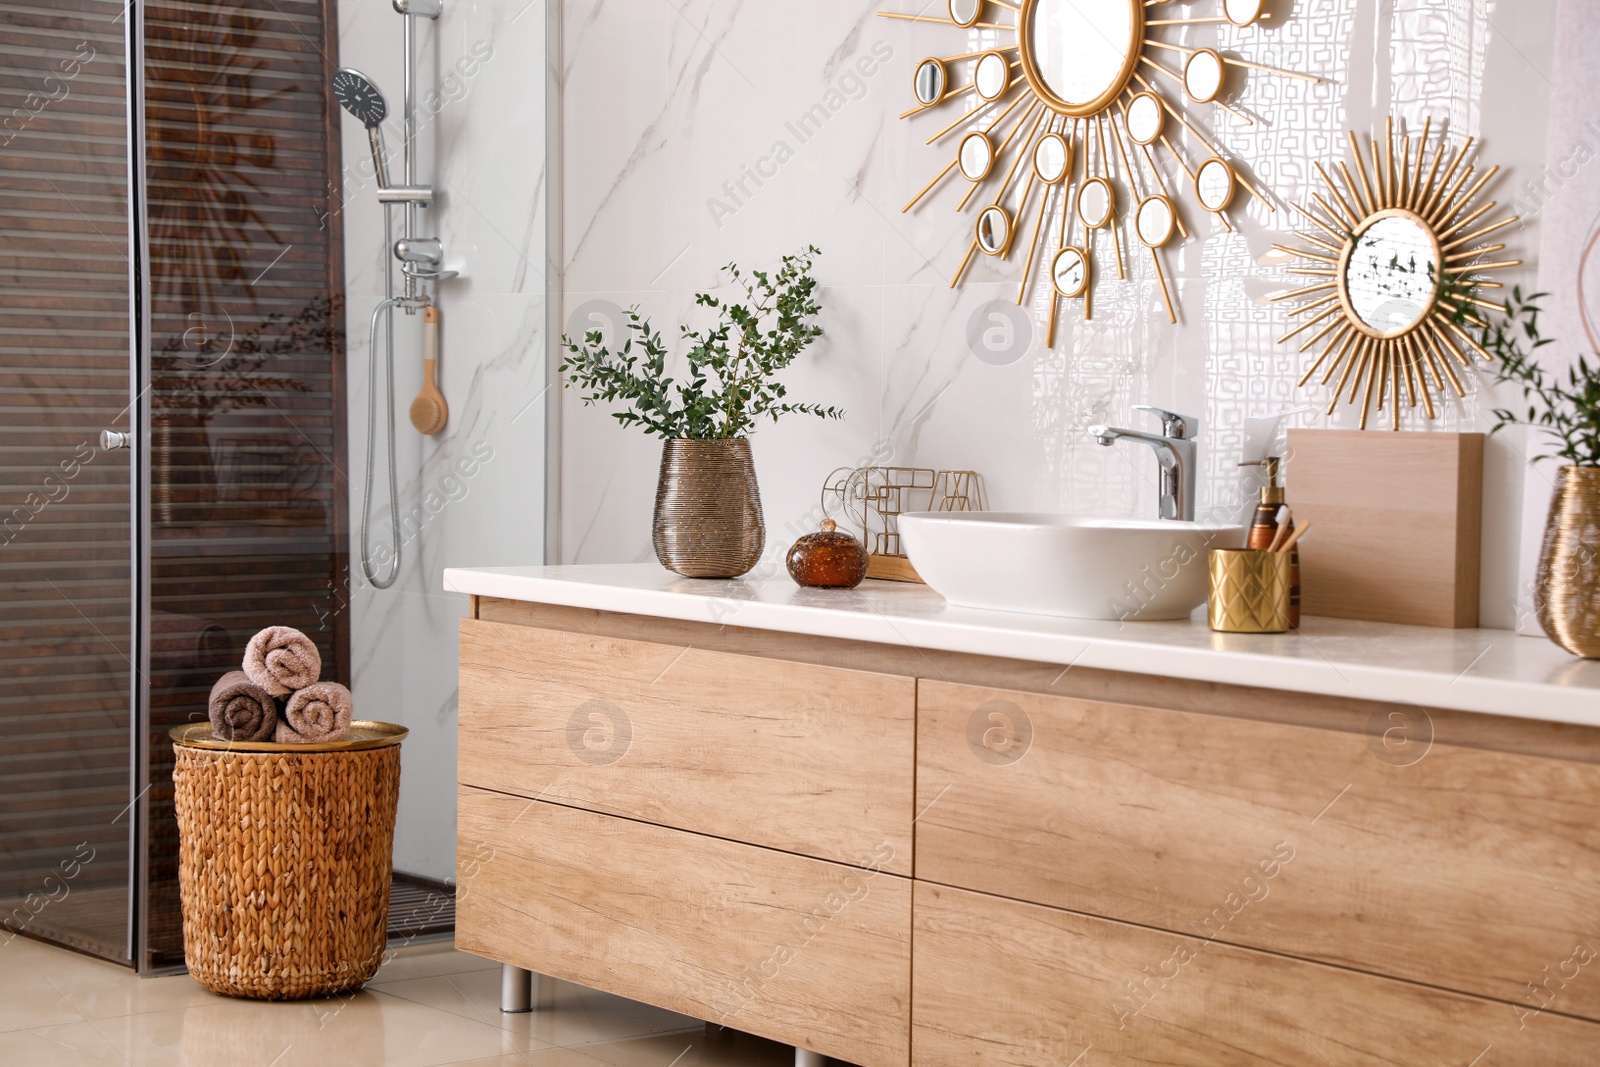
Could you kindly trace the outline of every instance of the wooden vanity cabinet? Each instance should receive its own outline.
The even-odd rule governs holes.
[[[484,599],[462,627],[458,943],[466,950],[866,1065],[1089,1065],[1566,1067],[1600,1059],[1600,731],[1020,663]]]
[[[871,1067],[907,1064],[910,1014],[910,882],[907,878],[465,786],[460,790],[458,823],[464,870],[458,889],[457,946],[463,950]]]
[[[1380,720],[1371,732],[1346,732],[925,681],[919,691],[917,878],[1516,1002],[1583,943],[1600,948],[1600,765],[1424,741],[1425,721]],[[978,759],[969,738],[974,714],[1024,724],[1032,743],[1015,762]],[[1600,963],[1589,981],[1569,980],[1560,991],[1561,1010],[1600,1020]],[[1400,743],[1392,729],[1417,730],[1420,735]]]
[[[746,656],[693,646],[468,619],[461,626],[457,943],[463,950],[871,1067],[902,1067],[908,1062],[910,1033],[910,882],[915,756],[915,679]]]
[[[910,875],[914,792],[915,680],[867,672],[730,654],[682,643],[647,642],[466,619],[461,626],[460,782],[804,855],[856,865],[871,856],[884,871]]]
[[[990,1064],[1011,1067],[1062,1067],[1113,1064],[1119,1067],[1455,1067],[1592,1067],[1600,1055],[1600,1026],[1550,1013],[1523,1023],[1506,1003],[1193,937],[917,881],[915,886],[912,1062],[917,1065]]]

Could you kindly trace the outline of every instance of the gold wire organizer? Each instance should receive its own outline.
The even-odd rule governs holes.
[[[980,474],[970,470],[939,470],[931,468],[869,466],[857,468],[839,467],[826,478],[820,501],[825,515],[857,526],[869,553],[868,577],[897,581],[922,582],[903,552],[898,529],[898,516],[912,511],[963,512],[987,510]]]

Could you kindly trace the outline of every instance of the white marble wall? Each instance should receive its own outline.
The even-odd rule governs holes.
[[[1101,282],[1091,324],[1066,313],[1054,349],[1045,349],[1041,329],[1018,360],[1002,367],[976,359],[965,338],[973,312],[989,299],[1015,299],[1014,267],[980,262],[959,291],[947,287],[970,238],[972,214],[958,215],[950,188],[906,216],[899,207],[949,160],[949,142],[922,144],[943,119],[896,120],[910,105],[911,68],[923,56],[975,50],[991,40],[951,28],[877,19],[878,8],[940,14],[938,0],[822,0],[801,6],[748,0],[690,0],[660,4],[567,0],[564,37],[564,319],[573,327],[592,310],[640,303],[664,330],[691,313],[691,292],[718,285],[717,268],[731,259],[755,267],[810,242],[821,246],[825,339],[792,375],[792,395],[848,408],[844,423],[794,421],[761,431],[754,442],[774,553],[786,547],[832,468],[891,453],[896,462],[984,470],[993,507],[1144,515],[1155,506],[1151,457],[1092,445],[1082,430],[1091,421],[1135,422],[1131,404],[1163,404],[1204,418],[1202,507],[1234,490],[1242,418],[1299,403],[1300,359],[1273,340],[1286,329],[1281,311],[1262,300],[1285,283],[1269,247],[1290,221],[1255,201],[1233,215],[1238,232],[1228,234],[1182,199],[1196,237],[1165,259],[1181,299],[1180,326],[1169,326],[1144,256],[1129,283]],[[1323,75],[1321,86],[1252,73],[1237,102],[1257,120],[1253,127],[1201,108],[1201,120],[1283,201],[1304,197],[1313,162],[1340,154],[1344,128],[1368,129],[1389,113],[1419,126],[1425,114],[1482,138],[1485,157],[1519,179],[1543,163],[1554,0],[1304,0],[1271,5],[1277,17],[1267,28],[1193,27],[1191,37],[1257,61]],[[562,414],[559,558],[578,562],[650,560],[649,527],[658,445],[566,397]],[[1522,460],[1514,437],[1491,444],[1483,609],[1489,625],[1513,620]],[[1440,426],[1488,430],[1488,404],[1478,397],[1451,407]],[[821,129],[803,140],[788,125],[819,102],[831,110]],[[1525,227],[1511,242],[1531,258],[1538,237]],[[1210,14],[1208,4],[1191,4],[1184,14]]]
[[[1600,166],[1600,116],[1594,104],[1600,99],[1600,71],[1593,59],[1600,50],[1600,26],[1595,23],[1593,6],[1583,0],[1559,0],[1558,43],[1550,74],[1552,116],[1545,168],[1518,178],[1516,185],[1522,210],[1542,220],[1537,289],[1548,294],[1542,302],[1541,332],[1556,343],[1542,350],[1541,358],[1549,367],[1568,367],[1579,354],[1600,352],[1596,323],[1600,323],[1600,259],[1594,255],[1594,242],[1600,231]],[[1519,602],[1528,606],[1518,619],[1524,632],[1542,633],[1531,601],[1544,530],[1561,460],[1552,459],[1536,463],[1529,476],[1526,498]],[[1530,435],[1529,456],[1549,456],[1554,439],[1542,434]]]
[[[382,214],[372,191],[365,134],[353,119],[344,119],[346,269],[348,286],[350,420],[351,578],[346,610],[351,613],[355,695],[360,715],[407,725],[395,860],[397,869],[442,879],[454,876],[454,851],[458,620],[467,611],[465,598],[440,591],[443,567],[543,561],[545,476],[545,0],[447,0],[439,23],[419,22],[421,100],[432,116],[422,124],[419,177],[440,189],[439,205],[423,213],[429,232],[443,239],[448,265],[464,272],[437,290],[442,316],[441,386],[451,411],[444,433],[428,439],[411,429],[407,414],[421,380],[419,317],[396,316],[397,449],[405,561],[397,584],[383,592],[365,585],[357,556],[365,461],[368,319],[383,290]],[[395,181],[400,177],[402,19],[387,0],[345,0],[340,6],[340,62],[375,77],[390,102],[391,119],[386,128]],[[391,547],[380,426],[372,543]]]

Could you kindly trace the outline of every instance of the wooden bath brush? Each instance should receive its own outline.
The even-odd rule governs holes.
[[[424,364],[422,385],[410,408],[410,421],[419,432],[426,435],[434,435],[444,430],[448,417],[447,404],[436,383],[439,342],[439,314],[437,308],[431,305],[424,308],[423,343]]]

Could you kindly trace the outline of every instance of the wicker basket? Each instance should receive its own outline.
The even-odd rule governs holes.
[[[175,729],[175,804],[180,833],[180,886],[187,967],[195,979],[215,993],[256,999],[285,1000],[324,996],[359,988],[377,972],[385,948],[402,740],[405,729],[358,721],[346,740],[329,745],[232,744],[210,740],[208,723]]]

